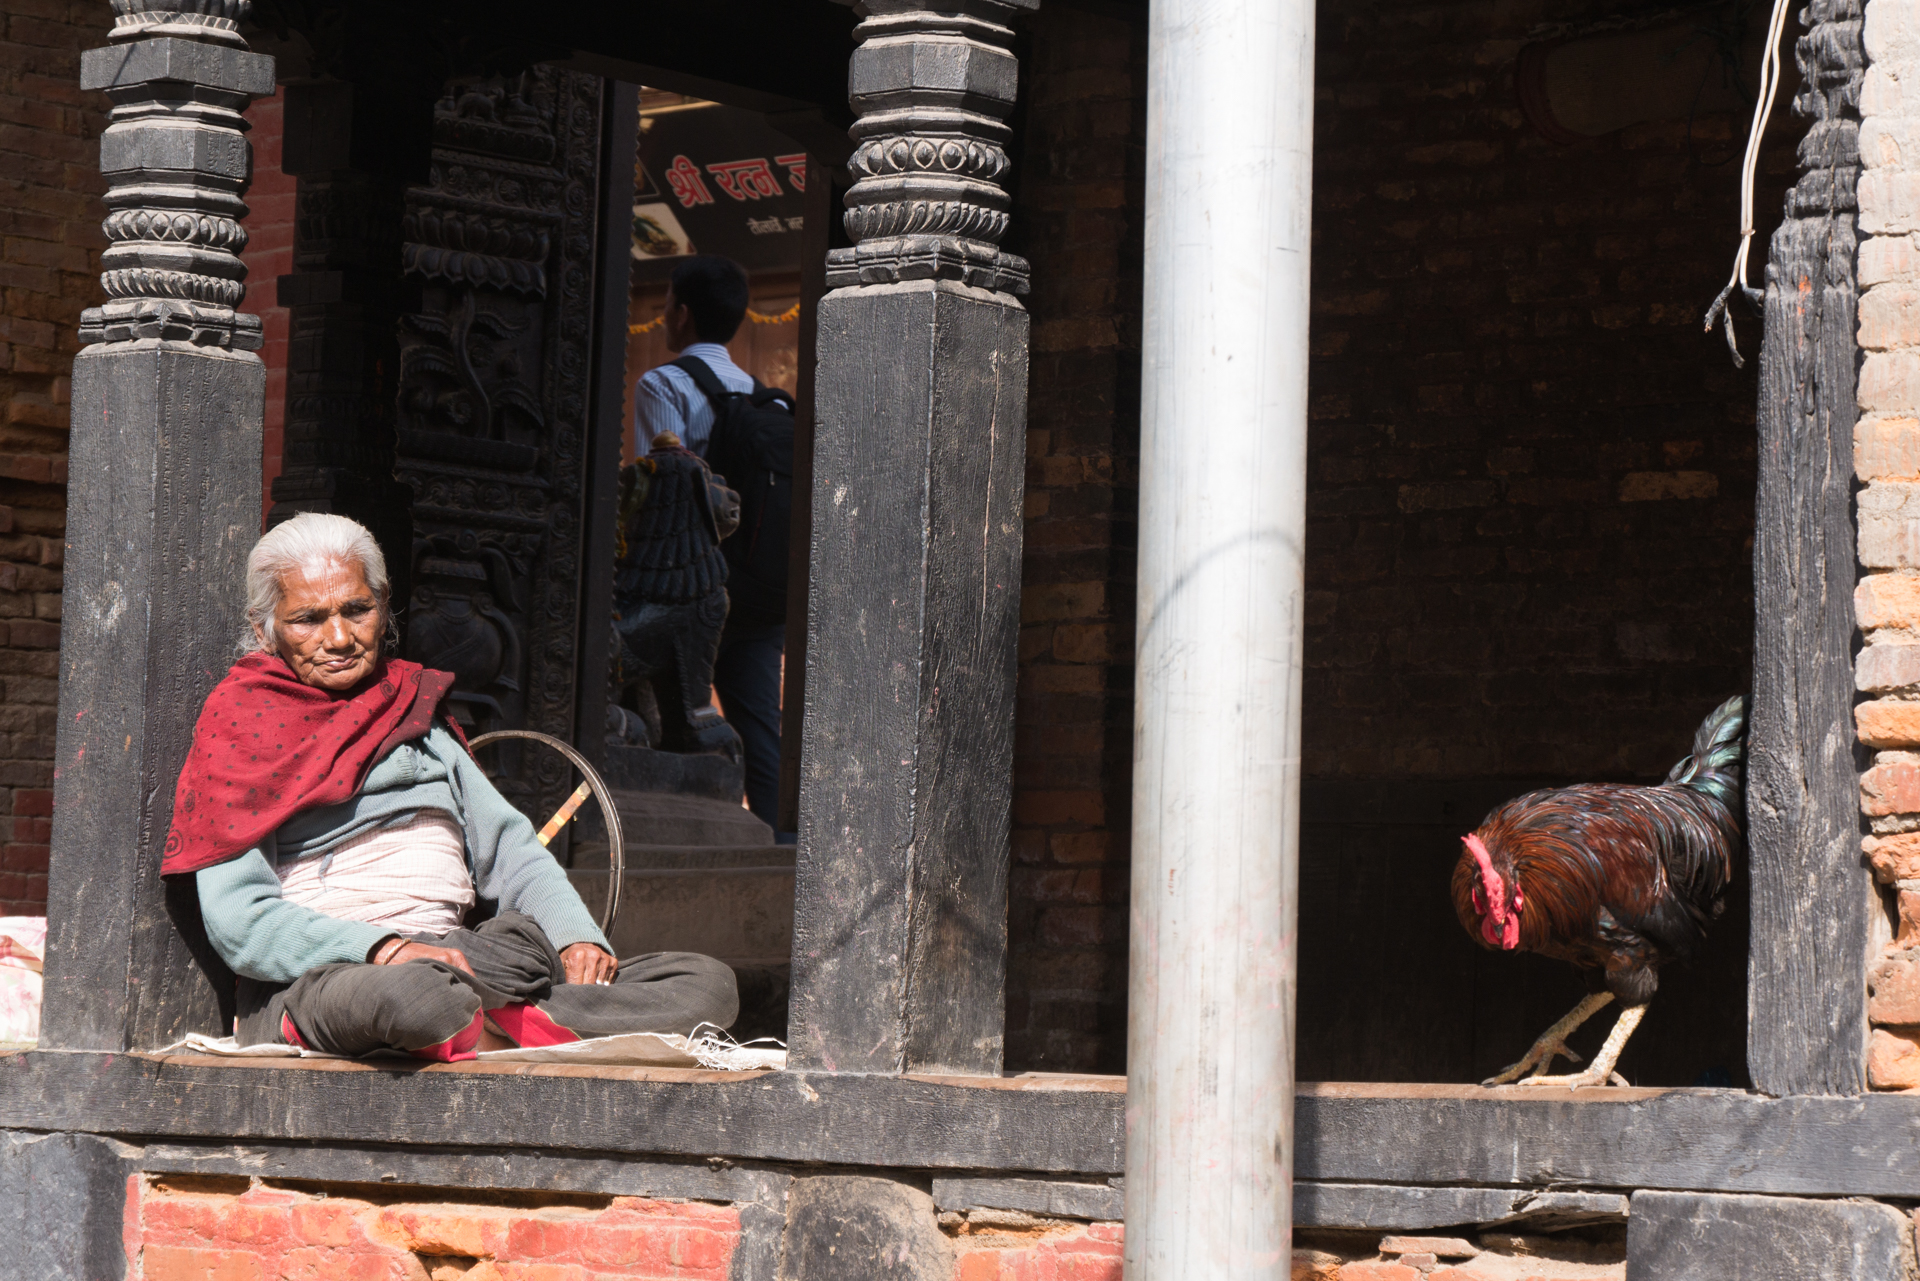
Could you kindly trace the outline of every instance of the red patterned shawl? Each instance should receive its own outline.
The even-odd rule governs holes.
[[[198,719],[189,756],[178,782],[173,817],[160,868],[164,875],[191,873],[250,850],[300,811],[345,801],[358,792],[372,766],[399,744],[425,736],[455,676],[392,658],[357,689],[343,696],[303,684],[280,657],[256,652],[236,662],[209,697]]]

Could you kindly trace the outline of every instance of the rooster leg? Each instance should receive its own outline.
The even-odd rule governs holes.
[[[1613,1069],[1627,1041],[1643,1017],[1647,1007],[1641,1004],[1624,1007],[1613,1029],[1587,1069],[1579,1073],[1559,1076],[1533,1076],[1519,1082],[1523,1086],[1566,1085],[1569,1089],[1608,1084],[1611,1079],[1625,1086],[1625,1079],[1617,1077]]]
[[[1483,1088],[1512,1083],[1531,1070],[1550,1068],[1553,1056],[1557,1054],[1577,1063],[1581,1058],[1565,1046],[1565,1039],[1597,1011],[1614,998],[1608,991],[1588,995],[1566,1015],[1540,1036],[1522,1059],[1482,1083]]]

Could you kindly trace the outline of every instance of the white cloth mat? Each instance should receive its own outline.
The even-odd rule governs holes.
[[[785,1069],[787,1053],[783,1044],[768,1037],[741,1045],[708,1023],[695,1028],[692,1037],[675,1034],[637,1033],[588,1039],[551,1046],[488,1051],[477,1056],[484,1062],[574,1063],[735,1070]],[[232,1036],[217,1038],[194,1032],[162,1051],[199,1053],[235,1057],[341,1058],[346,1056],[326,1054],[291,1045],[274,1043],[240,1046]]]

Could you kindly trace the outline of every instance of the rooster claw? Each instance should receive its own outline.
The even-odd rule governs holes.
[[[1602,1074],[1591,1069],[1585,1072],[1555,1076],[1533,1075],[1516,1083],[1523,1087],[1544,1087],[1563,1086],[1571,1090],[1612,1086],[1628,1087],[1629,1083],[1618,1071]]]
[[[1581,1056],[1560,1042],[1546,1047],[1537,1046],[1524,1058],[1495,1076],[1488,1078],[1481,1083],[1481,1088],[1492,1088],[1513,1083],[1528,1084],[1518,1079],[1531,1070],[1536,1072],[1550,1067],[1555,1056],[1565,1057],[1573,1065],[1583,1061]]]

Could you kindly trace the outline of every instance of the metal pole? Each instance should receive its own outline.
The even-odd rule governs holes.
[[[1281,1278],[1289,1274],[1293,1062],[1314,7],[1310,0],[1153,0],[1150,22],[1141,511],[1130,979],[1126,1268],[1129,1281]]]

